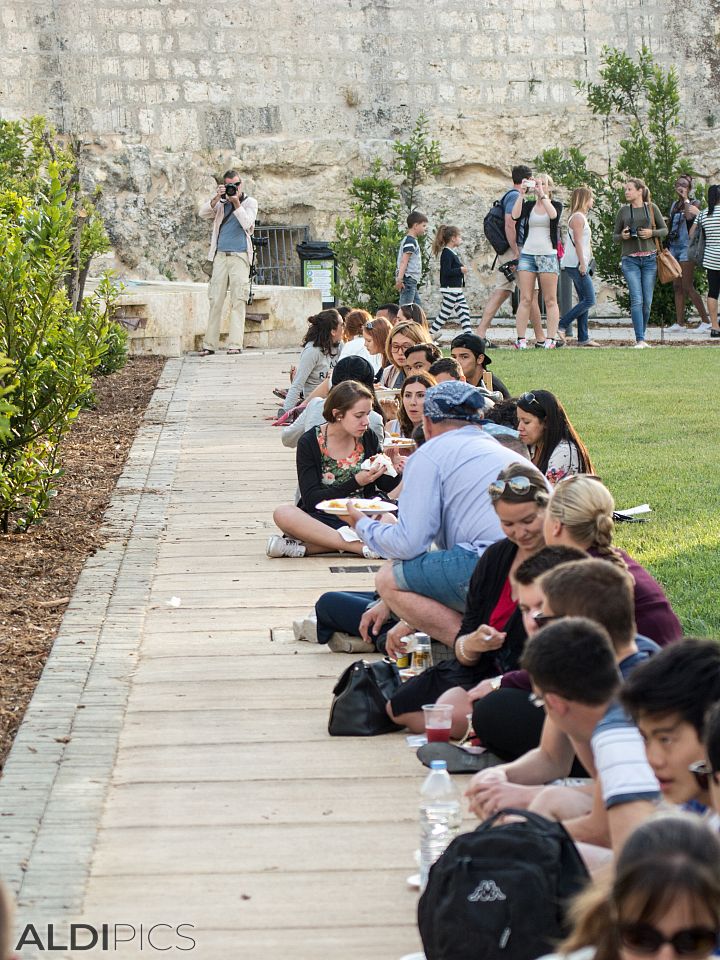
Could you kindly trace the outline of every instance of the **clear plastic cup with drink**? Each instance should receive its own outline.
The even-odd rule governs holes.
[[[450,738],[450,734],[452,722],[453,707],[452,704],[428,704],[422,706],[425,723],[425,730],[428,742],[448,742]]]

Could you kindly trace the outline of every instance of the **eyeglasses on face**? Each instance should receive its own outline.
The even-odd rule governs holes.
[[[542,612],[538,612],[533,615],[532,619],[539,628],[542,628],[548,624],[556,621],[561,618],[559,616],[544,614]]]
[[[718,931],[704,927],[695,927],[680,930],[668,938],[650,924],[642,923],[631,924],[627,923],[619,926],[620,940],[625,947],[635,953],[650,956],[657,953],[665,944],[671,945],[676,955],[687,959],[707,957],[715,951],[718,940]]]
[[[528,699],[530,703],[534,706],[538,708],[544,708],[545,704],[544,696],[533,692],[528,695]]]

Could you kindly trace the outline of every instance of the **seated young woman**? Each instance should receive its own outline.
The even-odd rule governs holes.
[[[368,388],[354,381],[347,381],[331,389],[323,408],[325,425],[312,428],[303,435],[298,444],[296,458],[300,498],[299,505],[283,505],[274,510],[274,519],[283,534],[269,537],[266,554],[270,557],[298,557],[330,552],[347,552],[368,556],[361,541],[346,541],[337,530],[347,524],[344,519],[316,510],[317,504],[324,500],[354,496],[369,498],[377,496],[379,491],[390,492],[397,484],[397,480],[386,475],[385,464],[376,465],[368,469],[361,469],[361,463],[382,451],[381,442],[368,424],[374,396]]]
[[[396,324],[389,332],[385,350],[390,362],[382,371],[379,382],[380,386],[390,388],[400,388],[407,373],[407,360],[405,352],[408,347],[421,343],[430,343],[431,339],[427,328],[411,321],[403,321]]]
[[[352,356],[340,358],[327,381],[332,388],[341,383],[352,380],[361,383],[370,390],[373,398],[373,405],[369,417],[369,426],[377,435],[381,443],[384,437],[384,418],[374,393],[374,377],[372,368],[362,356]],[[325,422],[323,411],[326,397],[317,396],[309,400],[300,413],[296,420],[283,427],[281,437],[283,445],[289,448],[295,448],[303,434],[308,430]]]
[[[348,312],[344,319],[345,341],[340,350],[340,359],[355,355],[363,357],[372,365],[374,374],[378,374],[382,365],[382,357],[376,353],[372,354],[368,351],[363,333],[367,324],[373,322],[372,316],[366,311],[362,309],[353,309]]]
[[[307,398],[320,383],[329,376],[338,359],[343,338],[343,319],[336,309],[328,309],[308,318],[308,330],[302,342],[303,347],[293,379],[283,404],[283,411],[288,411],[297,405],[303,396]]]
[[[385,429],[388,436],[411,438],[413,431],[417,426],[422,424],[424,399],[428,389],[436,385],[435,379],[428,374],[423,373],[410,376],[406,378],[401,389],[399,409],[397,418],[388,422]]]
[[[555,484],[564,477],[573,474],[595,472],[588,451],[570,421],[560,401],[546,389],[523,393],[517,400],[517,416],[520,439],[529,447],[532,461],[551,483]]]
[[[471,688],[485,678],[517,668],[526,637],[521,614],[512,593],[511,575],[520,564],[544,546],[543,529],[545,510],[549,497],[547,482],[540,472],[527,461],[510,464],[490,487],[490,496],[506,537],[488,548],[478,562],[469,585],[466,608],[454,649],[454,658],[443,661],[406,682],[388,703],[388,714],[397,723],[417,732],[424,730],[422,704],[435,703],[442,693],[454,687]]]

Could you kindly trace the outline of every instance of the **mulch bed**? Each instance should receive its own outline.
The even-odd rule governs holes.
[[[48,515],[26,533],[11,533],[0,538],[0,767],[4,763],[53,643],[65,609],[86,559],[103,544],[100,528],[106,508],[164,364],[164,357],[138,357],[129,359],[123,370],[95,381],[96,408],[81,413],[63,444],[62,461],[64,472]]]

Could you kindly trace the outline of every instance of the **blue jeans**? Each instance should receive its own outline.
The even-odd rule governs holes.
[[[400,590],[418,594],[432,599],[459,612],[464,612],[469,582],[479,559],[476,553],[467,550],[459,546],[444,551],[436,550],[428,552],[408,561],[393,561],[393,572],[396,583]]]
[[[588,274],[582,275],[577,267],[565,267],[565,271],[571,278],[578,297],[578,303],[567,312],[560,320],[559,327],[566,333],[571,333],[572,323],[577,319],[578,331],[578,344],[589,341],[588,320],[588,311],[596,302],[595,293],[592,279]]]
[[[621,269],[628,286],[630,297],[631,318],[637,342],[644,341],[646,328],[649,320],[657,272],[656,252],[648,256],[641,257],[623,256],[621,262]]]
[[[400,292],[399,301],[400,306],[416,303],[422,307],[422,302],[417,289],[417,279],[405,276],[403,282],[403,287]]]
[[[335,591],[322,594],[315,604],[318,640],[319,644],[327,644],[334,632],[344,632],[354,636],[359,636],[359,622],[369,606],[378,600],[377,594],[368,592]],[[376,647],[384,653],[387,631],[398,622],[392,617],[383,626],[376,639]]]

